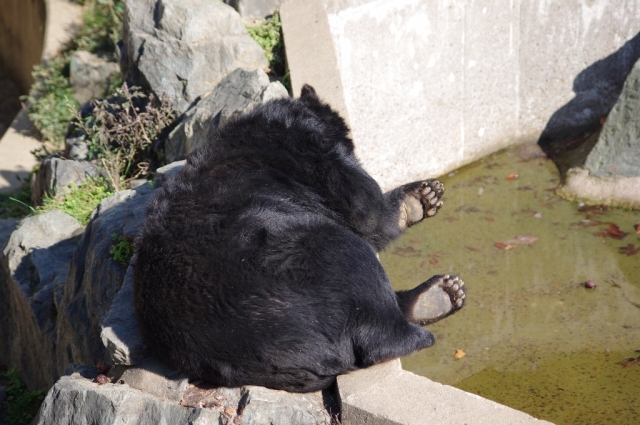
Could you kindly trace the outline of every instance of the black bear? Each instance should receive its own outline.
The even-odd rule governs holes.
[[[188,155],[184,168],[155,191],[149,204],[143,227],[136,241],[135,306],[144,338],[159,357],[190,376],[221,386],[257,385],[301,393],[329,387],[337,375],[405,355],[432,345],[435,337],[421,326],[446,317],[464,306],[464,283],[455,276],[437,275],[410,291],[394,292],[376,254],[408,227],[436,213],[442,204],[443,185],[435,180],[417,181],[383,194],[377,182],[360,167],[344,120],[320,99],[312,87],[304,86],[299,100],[283,99],[272,101],[232,121],[216,131],[210,142]]]

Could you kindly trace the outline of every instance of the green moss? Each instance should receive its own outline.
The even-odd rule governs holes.
[[[119,263],[124,266],[128,266],[129,263],[133,255],[133,246],[125,239],[123,235],[119,235],[114,232],[111,236],[114,243],[114,245],[109,252],[111,255],[113,260]]]
[[[6,397],[2,405],[2,409],[4,417],[4,422],[8,425],[28,425],[37,413],[45,395],[45,390],[29,391],[20,379],[17,368],[14,366],[6,372],[0,375],[0,377],[7,387],[6,390]]]
[[[91,214],[102,200],[112,195],[113,193],[105,179],[98,178],[96,179],[89,179],[77,187],[73,187],[69,192],[60,195],[53,198],[46,198],[42,206],[36,209],[36,213],[43,213],[54,209],[58,209],[70,215],[75,218],[83,225],[88,224]]]

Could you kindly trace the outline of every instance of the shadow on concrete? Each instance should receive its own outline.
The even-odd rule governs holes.
[[[613,107],[621,92],[626,78],[636,62],[640,57],[640,32],[623,45],[619,50],[589,66],[577,75],[573,82],[574,98],[555,112],[549,120],[538,141],[541,148],[556,164],[562,175],[571,167],[583,165],[589,152],[596,142],[604,120]]]

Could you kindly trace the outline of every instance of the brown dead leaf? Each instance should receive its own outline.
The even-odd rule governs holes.
[[[456,349],[455,354],[454,352],[454,357],[457,361],[458,360],[464,357],[466,354],[463,350],[459,349]]]
[[[421,252],[420,250],[417,250],[410,246],[406,247],[396,247],[393,252],[394,255],[397,255],[405,257],[416,257],[420,256]]]
[[[516,248],[516,246],[515,245],[511,245],[500,242],[496,242],[495,241],[494,246],[500,249],[507,250],[512,250]]]
[[[640,357],[636,358],[627,358],[623,361],[622,362],[618,362],[616,363],[626,368],[631,367],[635,367],[640,366]]]
[[[630,243],[625,247],[620,247],[619,249],[619,253],[624,254],[628,256],[631,256],[637,254],[640,250],[640,246],[636,247],[635,244]]]
[[[480,249],[472,246],[465,246],[468,250],[476,252],[482,251]]]
[[[509,181],[518,179],[518,174],[514,173],[512,173],[506,176],[506,180],[510,180]]]

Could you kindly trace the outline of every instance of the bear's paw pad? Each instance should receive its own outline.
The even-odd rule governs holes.
[[[412,310],[412,315],[416,321],[423,325],[437,321],[455,312],[463,307],[465,295],[464,282],[457,276],[444,275],[442,276],[436,276],[430,279],[428,288],[418,296]]]

